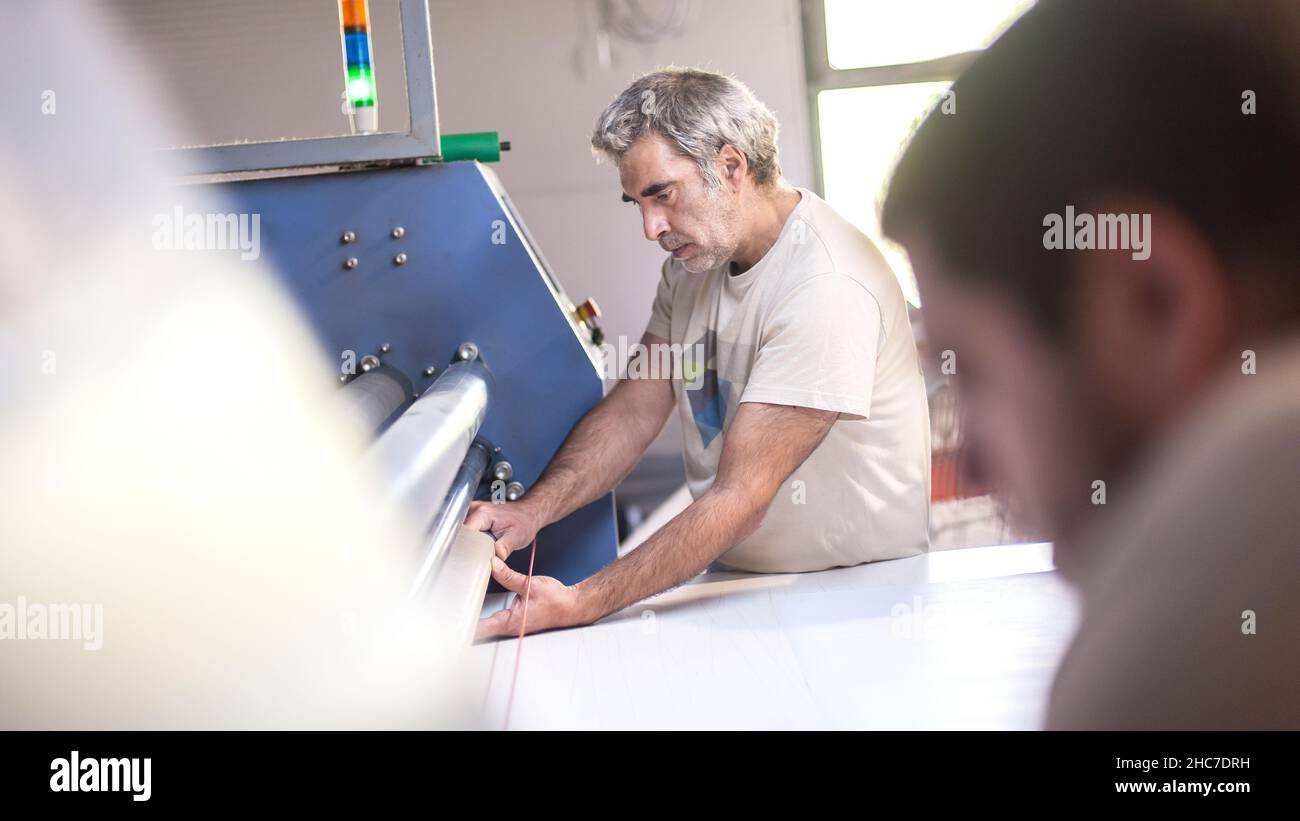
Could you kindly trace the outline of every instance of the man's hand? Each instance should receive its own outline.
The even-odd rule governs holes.
[[[838,412],[743,401],[726,433],[717,474],[711,486],[691,505],[637,548],[576,585],[588,621],[595,621],[628,605],[681,583],[706,569],[707,565],[757,529],[781,485],[818,447],[839,417]]]
[[[840,416],[837,412],[761,403],[742,403],[724,441],[718,474],[708,491],[639,547],[576,585],[569,587],[550,577],[533,577],[526,628],[529,633],[588,624],[644,598],[677,585],[705,569],[708,564],[757,528],[780,486],[819,445]],[[518,634],[523,620],[523,596],[526,577],[506,567],[499,559],[493,559],[493,575],[502,586],[519,594],[510,608],[479,622],[477,638]],[[503,520],[502,528],[511,526],[496,509],[512,507],[498,504],[476,508],[481,516]],[[507,544],[522,546],[531,541],[532,530],[525,541],[517,535]]]
[[[498,503],[472,502],[465,525],[493,533],[497,555],[504,559],[513,551],[529,546],[541,528],[563,518],[613,489],[634,467],[664,425],[676,404],[671,378],[623,378],[575,426],[539,478],[518,502]],[[640,342],[646,352],[668,340],[646,333]]]
[[[537,533],[546,523],[542,514],[534,504],[523,500],[515,502],[496,502],[474,501],[470,505],[465,525],[476,530],[489,532],[495,540],[495,552],[497,557],[504,560],[514,551],[529,546],[535,538]]]
[[[505,588],[517,594],[510,607],[481,620],[476,631],[476,640],[506,636],[517,636],[523,623],[526,586],[532,588],[528,593],[527,630],[529,634],[588,623],[582,614],[580,595],[574,587],[567,586],[552,577],[534,576],[530,579],[506,566],[498,557],[492,558],[492,576]]]

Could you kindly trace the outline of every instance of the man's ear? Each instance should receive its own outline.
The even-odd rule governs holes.
[[[746,155],[730,144],[726,144],[721,148],[717,161],[717,166],[722,181],[734,192],[739,192],[748,172],[747,159]]]
[[[1114,411],[1125,410],[1137,423],[1156,423],[1195,392],[1222,364],[1233,335],[1233,312],[1227,271],[1200,229],[1180,212],[1160,202],[1141,197],[1110,195],[1093,199],[1085,206],[1096,221],[1095,244],[1100,244],[1103,231],[1100,215],[1122,215],[1127,223],[1129,247],[1072,251],[1077,302],[1074,317],[1081,351],[1098,382],[1097,388],[1108,394]]]

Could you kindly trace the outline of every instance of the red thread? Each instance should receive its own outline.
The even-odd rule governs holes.
[[[507,702],[505,716],[502,729],[508,730],[522,654],[523,644],[526,628],[526,623],[537,542],[536,536],[532,542],[528,574],[525,584],[523,608],[518,638],[516,657]]]

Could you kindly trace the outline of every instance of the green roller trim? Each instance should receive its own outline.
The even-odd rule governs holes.
[[[455,134],[445,134],[440,137],[442,163],[466,160],[476,160],[480,162],[496,162],[500,160],[501,142],[497,131]]]

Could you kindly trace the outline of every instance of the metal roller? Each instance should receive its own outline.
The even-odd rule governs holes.
[[[422,562],[411,589],[411,596],[419,595],[433,586],[448,555],[450,546],[466,516],[469,505],[488,466],[491,454],[489,448],[481,441],[475,441],[471,446],[431,527]]]
[[[480,359],[454,362],[434,382],[377,440],[365,456],[372,469],[385,479],[388,511],[384,515],[394,515],[402,509],[426,528],[443,520],[447,514],[444,509],[455,479],[485,418],[494,387],[493,377]]]
[[[339,400],[350,414],[359,420],[369,435],[374,435],[408,404],[413,390],[410,380],[394,368],[383,366],[361,374],[342,387],[339,392]]]

